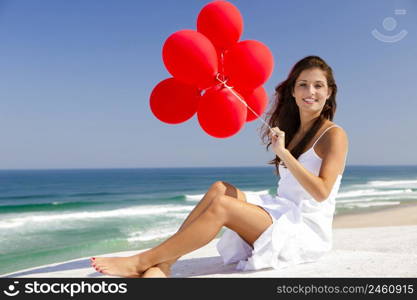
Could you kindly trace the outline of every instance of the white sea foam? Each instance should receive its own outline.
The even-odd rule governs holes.
[[[141,231],[130,233],[128,239],[127,239],[130,243],[147,241],[164,238],[170,237],[171,236],[177,232],[178,228],[154,228],[144,232],[142,231]]]
[[[170,216],[173,217],[181,219],[185,219],[188,215],[190,213],[186,212],[188,213],[170,213]]]
[[[133,216],[142,216],[163,215],[180,212],[188,212],[192,210],[191,206],[168,205],[162,206],[153,205],[155,206],[138,206],[120,209],[96,211],[83,212],[63,213],[59,214],[51,213],[36,214],[32,213],[8,218],[0,220],[0,229],[8,229],[35,223],[47,224],[51,222],[85,221],[94,219],[113,218],[123,218]]]
[[[245,194],[249,194],[260,195],[268,194],[270,192],[267,190],[263,190],[259,191],[244,191]]]
[[[186,200],[189,201],[200,201],[204,196],[204,194],[199,194],[195,195],[184,195],[186,196]]]
[[[339,192],[337,196],[338,200],[340,198],[352,198],[357,197],[372,196],[389,195],[402,194],[413,193],[412,189],[391,190],[384,190],[370,189],[366,189],[364,190],[359,190],[343,192]]]
[[[347,205],[344,206],[347,207],[352,208],[357,207],[364,208],[377,206],[381,206],[396,205],[400,204],[402,202],[396,201],[371,201],[373,202],[363,203],[351,203]]]
[[[371,181],[364,185],[360,185],[360,187],[368,187],[364,189],[359,189],[341,192],[338,193],[336,201],[337,207],[342,208],[365,208],[377,206],[397,205],[401,203],[400,201],[417,200],[417,192],[413,192],[410,185],[417,183],[417,181],[411,180],[398,180],[396,181]]]
[[[24,225],[24,222],[16,220],[11,219],[9,220],[4,220],[0,221],[0,229],[10,229]]]
[[[417,188],[417,180],[415,179],[411,180],[388,180],[370,181],[366,184],[373,187],[386,187],[405,188]]]
[[[368,197],[357,199],[351,199],[341,200],[337,199],[336,202],[337,205],[341,204],[350,203],[370,202],[373,201],[384,201],[397,200],[406,201],[413,200],[417,200],[417,193],[414,193],[409,195],[405,195],[399,194],[401,195],[395,195],[387,197]]]

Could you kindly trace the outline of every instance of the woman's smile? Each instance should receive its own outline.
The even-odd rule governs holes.
[[[303,99],[303,100],[306,104],[311,105],[317,102],[317,100],[310,98],[305,98],[307,99]]]

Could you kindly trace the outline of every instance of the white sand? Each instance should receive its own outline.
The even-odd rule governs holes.
[[[213,241],[204,247],[184,256],[173,266],[172,277],[417,277],[417,225],[397,226],[341,229],[334,229],[334,249],[317,262],[292,266],[281,270],[267,269],[254,272],[239,272],[235,271],[235,264],[224,266],[215,246],[217,240]],[[62,277],[95,278],[108,277],[99,273],[89,266],[89,257],[60,263],[43,266],[3,275],[1,276],[18,278],[27,277],[36,278],[49,277],[55,278]],[[128,256],[137,252],[129,251],[127,252],[114,253],[100,256]]]

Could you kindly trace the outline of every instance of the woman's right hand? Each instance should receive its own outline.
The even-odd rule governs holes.
[[[286,150],[285,145],[285,132],[280,130],[278,127],[273,127],[275,128],[270,129],[269,137],[271,138],[272,145],[272,149],[276,155],[278,155],[282,160],[282,157]]]

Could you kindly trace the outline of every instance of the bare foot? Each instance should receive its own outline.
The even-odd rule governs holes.
[[[142,274],[142,278],[166,278],[170,276],[171,275],[171,271],[170,269],[171,265],[166,263],[162,263],[148,269]]]
[[[135,256],[123,257],[99,257],[91,259],[92,266],[98,271],[102,273],[107,275],[111,275],[123,277],[140,277],[142,272],[150,267],[146,265],[140,260],[140,255],[133,255]]]

